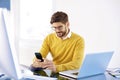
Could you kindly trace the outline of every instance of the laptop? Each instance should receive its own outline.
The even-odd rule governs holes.
[[[60,75],[65,77],[75,79],[84,78],[97,75],[101,74],[105,74],[103,73],[105,72],[108,65],[110,61],[113,54],[113,51],[110,51],[106,52],[92,53],[86,54],[85,58],[84,59],[83,63],[80,69],[74,70],[63,71],[59,73]]]

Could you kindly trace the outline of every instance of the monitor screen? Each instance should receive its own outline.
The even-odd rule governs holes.
[[[16,80],[21,78],[21,72],[19,66],[20,68],[18,61],[17,54],[15,49],[14,42],[10,35],[8,33],[7,26],[6,28],[5,20],[4,16],[5,16],[3,11],[5,10],[1,8],[0,9],[0,69],[1,71],[0,72],[3,72],[4,73],[8,76],[15,79]]]
[[[40,80],[56,80],[56,78],[52,78],[48,77],[33,75],[33,73],[29,70],[25,70],[28,68],[24,68],[24,65],[23,67],[23,71],[21,65],[19,65],[19,60],[18,62],[17,54],[14,43],[14,39],[10,32],[12,31],[8,30],[8,27],[11,28],[11,26],[7,24],[7,27],[6,24],[6,16],[5,18],[6,14],[5,15],[3,11],[0,7],[0,74],[2,73],[6,75],[12,79],[15,80],[23,80],[23,78],[26,80],[35,80],[33,79],[37,80],[35,79]],[[6,80],[10,80],[8,79],[3,79]],[[48,69],[47,74],[49,71]],[[1,80],[1,77],[0,79]]]

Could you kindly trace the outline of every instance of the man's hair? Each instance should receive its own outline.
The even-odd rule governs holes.
[[[59,11],[56,12],[52,15],[50,23],[53,24],[55,22],[61,22],[65,24],[67,21],[68,23],[68,16],[65,12]]]

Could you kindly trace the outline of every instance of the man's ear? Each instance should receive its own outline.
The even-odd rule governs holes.
[[[69,27],[70,23],[68,22],[66,22],[66,26]]]

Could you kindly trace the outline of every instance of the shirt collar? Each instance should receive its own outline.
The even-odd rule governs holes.
[[[66,37],[65,37],[61,40],[64,40],[71,37],[72,33],[71,30],[70,30]],[[60,38],[56,35],[56,34],[55,32],[56,37]]]
[[[62,39],[64,40],[71,37],[71,30],[70,30],[67,36]]]

